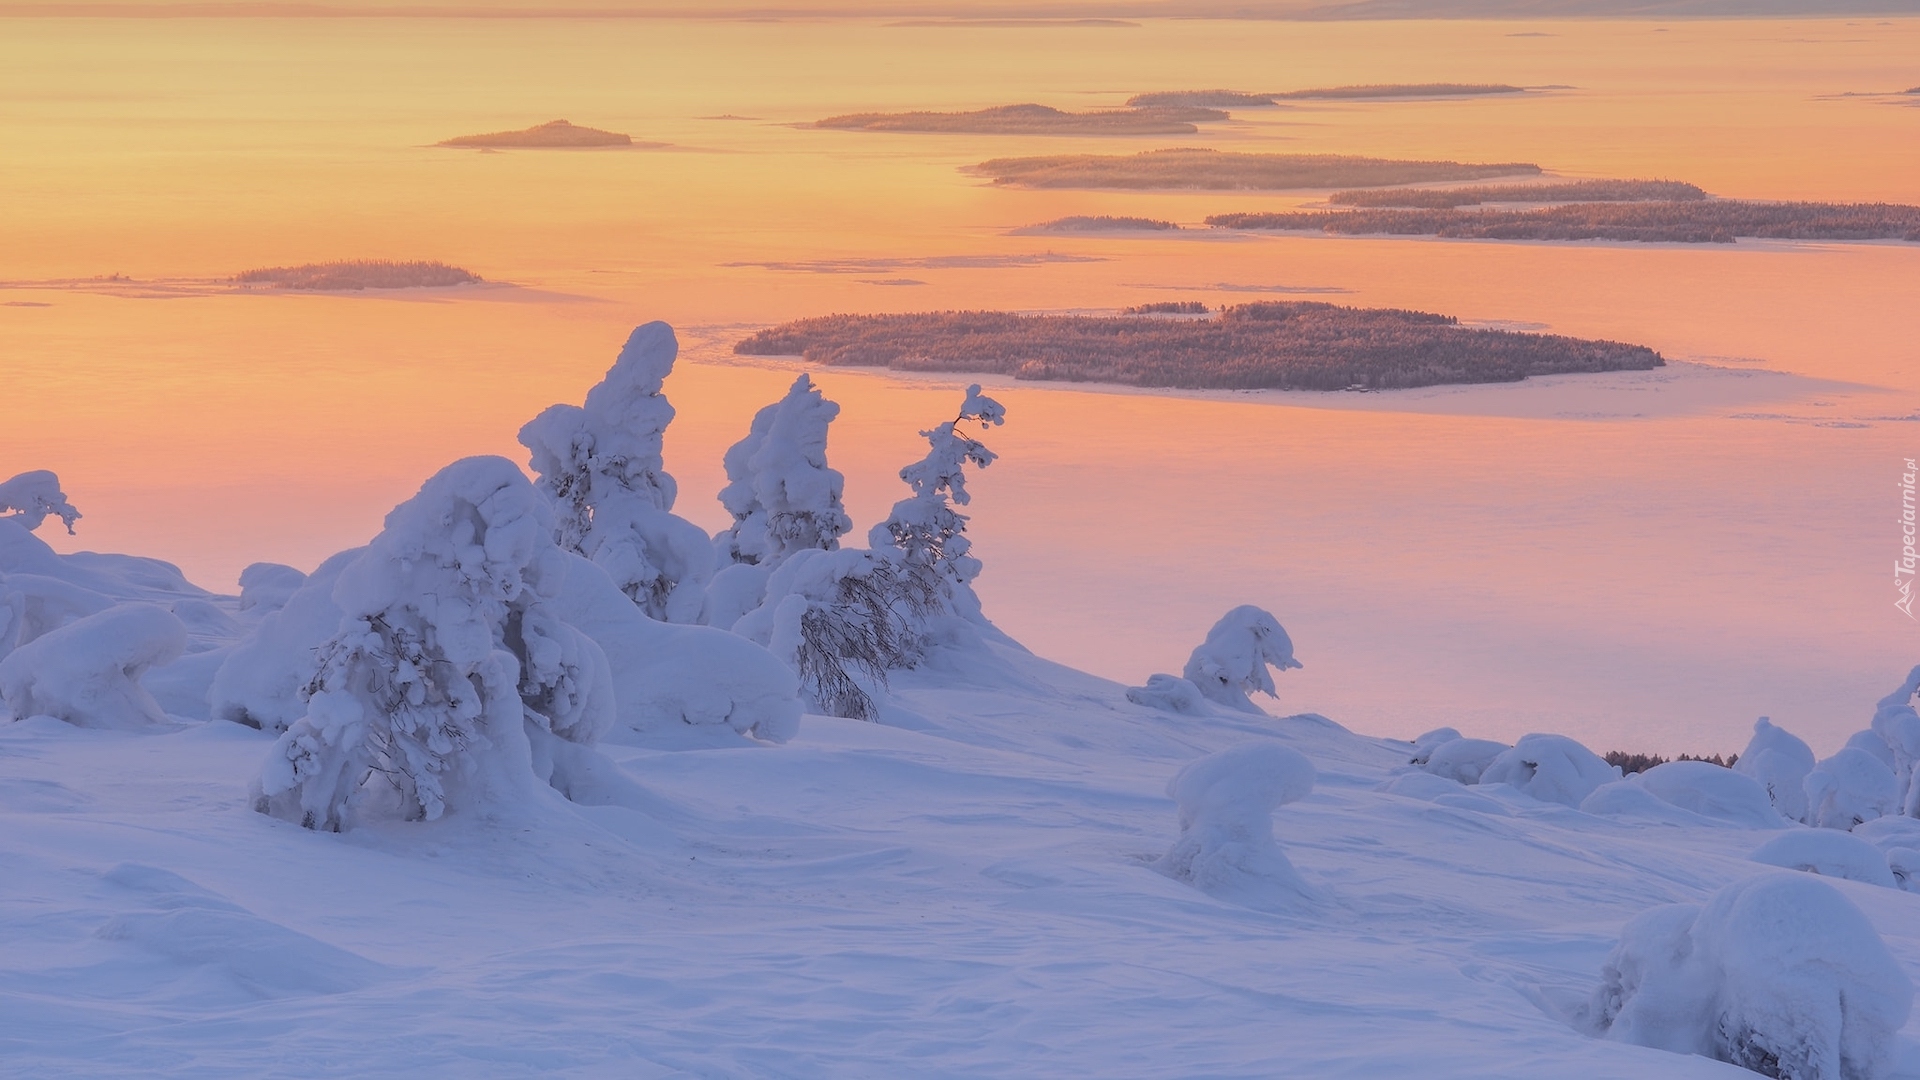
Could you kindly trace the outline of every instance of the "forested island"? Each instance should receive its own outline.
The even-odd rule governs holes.
[[[515,148],[520,149],[561,149],[647,146],[656,144],[635,144],[630,135],[574,125],[562,118],[522,130],[460,136],[437,143],[439,147],[487,149]]]
[[[1555,183],[1476,186],[1444,189],[1406,188],[1336,192],[1328,197],[1329,203],[1359,207],[1395,207],[1441,209],[1492,203],[1629,202],[1648,201],[1693,201],[1707,198],[1707,192],[1694,185],[1677,181],[1596,179]]]
[[[260,286],[297,291],[350,291],[370,289],[395,289],[451,286],[484,282],[482,278],[464,269],[435,261],[352,260],[255,269],[236,274],[232,281],[243,286]]]
[[[860,113],[832,117],[815,122],[814,128],[879,132],[1044,135],[1146,135],[1191,134],[1199,130],[1195,124],[1228,120],[1228,113],[1211,108],[1183,107],[1132,108],[1069,112],[1043,105],[1027,103],[962,112]]]
[[[995,373],[1025,380],[1054,380],[1184,389],[1397,389],[1443,384],[1513,382],[1531,375],[1649,369],[1664,365],[1662,356],[1646,347],[1615,342],[1461,327],[1454,317],[1406,310],[1355,308],[1319,302],[1259,302],[1225,308],[1214,318],[1190,320],[1120,316],[1024,315],[986,310],[876,315],[836,315],[795,321],[754,334],[734,346],[742,355],[796,355],[819,365],[883,367],[902,371]]]
[[[1098,232],[1154,231],[1179,231],[1180,227],[1176,223],[1155,219],[1126,216],[1097,215],[1093,216],[1068,216],[1017,230],[1021,233],[1075,233]]]
[[[1516,240],[1591,240],[1698,243],[1731,243],[1740,237],[1799,240],[1900,240],[1920,242],[1920,207],[1900,204],[1769,203],[1734,200],[1687,200],[1683,201],[1574,203],[1533,210],[1389,209],[1222,214],[1206,218],[1206,224],[1223,229],[1309,231],[1356,235],[1373,234]]]
[[[1061,155],[991,159],[964,171],[990,178],[995,185],[1035,188],[1255,190],[1368,187],[1472,180],[1542,173],[1541,166],[1528,163],[1467,164],[1449,161],[1418,161],[1334,155],[1243,153],[1193,148],[1177,148],[1126,155]]]

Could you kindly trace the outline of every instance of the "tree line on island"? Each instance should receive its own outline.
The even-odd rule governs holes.
[[[1252,303],[1230,307],[1209,319],[1170,319],[1123,316],[1026,315],[988,310],[869,315],[835,315],[799,320],[756,333],[734,345],[742,355],[798,355],[813,363],[936,372],[986,372],[1027,380],[1057,380],[1187,389],[1396,389],[1442,384],[1512,382],[1534,375],[1652,369],[1666,361],[1646,346],[1569,337],[1461,327],[1454,317],[1399,309],[1367,309],[1304,301]],[[1181,303],[1175,309],[1186,314],[1205,307]]]
[[[1307,231],[1354,235],[1379,234],[1510,240],[1590,240],[1701,243],[1731,243],[1740,237],[1798,240],[1902,240],[1920,243],[1920,206],[1881,203],[1845,204],[1815,202],[1768,203],[1737,200],[1692,200],[1648,202],[1583,202],[1526,210],[1465,210],[1445,208],[1394,208],[1266,213],[1233,213],[1210,216],[1205,223],[1220,229]]]

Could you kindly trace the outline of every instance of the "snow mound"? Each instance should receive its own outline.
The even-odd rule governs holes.
[[[1662,801],[1702,816],[1757,828],[1781,828],[1786,824],[1775,810],[1765,788],[1750,777],[1711,763],[1698,761],[1674,761],[1664,763],[1628,778]]]
[[[37,529],[48,515],[59,517],[70,535],[74,533],[74,522],[83,515],[68,503],[56,474],[44,469],[19,474],[0,482],[0,520],[15,522],[29,531]]]
[[[1620,771],[1570,737],[1548,734],[1528,734],[1489,762],[1478,778],[1480,784],[1505,783],[1536,799],[1577,807],[1601,785],[1621,778]],[[1442,751],[1455,744],[1442,745]]]
[[[1814,767],[1803,781],[1807,807],[1806,823],[1822,828],[1848,830],[1861,823],[1898,812],[1900,791],[1896,775],[1873,755],[1858,749],[1844,748]]]
[[[1843,878],[1890,888],[1897,886],[1887,855],[1871,843],[1849,834],[1828,829],[1801,830],[1797,829],[1774,838],[1755,850],[1750,857],[1754,862],[1831,877]]]
[[[1753,735],[1733,767],[1737,771],[1754,779],[1766,789],[1776,809],[1784,817],[1797,821],[1807,821],[1807,800],[1803,782],[1815,765],[1815,755],[1804,741],[1771,723],[1768,717],[1760,717],[1755,723]]]
[[[1211,707],[1201,689],[1190,680],[1168,674],[1152,674],[1144,687],[1129,687],[1126,692],[1127,699],[1133,703],[1170,712],[1192,715],[1208,713]]]
[[[1451,727],[1441,727],[1422,734],[1413,741],[1414,752],[1410,760],[1410,764],[1425,765],[1431,758],[1434,751],[1442,744],[1461,739],[1462,735],[1458,730]]]
[[[1896,1035],[1909,1015],[1913,993],[1910,981],[1862,913],[1834,888],[1808,876],[1772,874],[1723,887],[1702,905],[1668,905],[1648,910],[1627,923],[1583,1015],[1590,1028],[1608,1038],[1683,1054],[1702,1054],[1764,1075],[1802,1080],[1878,1080],[1892,1072]]]
[[[1433,749],[1421,768],[1434,775],[1467,785],[1478,784],[1489,765],[1511,748],[1507,744],[1485,739],[1461,738],[1444,741]]]
[[[1269,666],[1283,671],[1304,666],[1293,655],[1293,643],[1274,615],[1250,604],[1231,609],[1210,629],[1204,642],[1193,651],[1183,670],[1183,676],[1199,688],[1204,697],[1236,711],[1265,715],[1248,695],[1255,691],[1277,697]]]
[[[188,643],[187,629],[170,611],[152,604],[121,604],[68,623],[17,648],[0,661],[0,705],[12,721],[47,714],[80,727],[135,729],[168,722],[165,712],[138,680],[151,668],[172,662],[182,655]]]
[[[1168,782],[1167,793],[1177,801],[1181,836],[1155,866],[1162,872],[1214,896],[1255,907],[1290,908],[1311,897],[1312,889],[1297,873],[1273,839],[1272,814],[1277,807],[1303,798],[1312,791],[1316,772],[1310,761],[1298,752],[1268,741],[1231,747],[1188,764]]]
[[[339,630],[344,614],[332,595],[340,573],[366,549],[356,547],[330,557],[300,583],[277,609],[266,613],[253,632],[230,652],[214,674],[208,694],[212,717],[275,733],[283,732],[305,713],[303,693],[319,672],[318,650]]]
[[[114,598],[54,577],[24,573],[0,574],[0,657],[66,624],[114,606]]]
[[[242,612],[258,608],[269,611],[282,607],[305,582],[308,575],[293,567],[274,563],[254,563],[243,569],[237,581],[241,588],[239,607]]]

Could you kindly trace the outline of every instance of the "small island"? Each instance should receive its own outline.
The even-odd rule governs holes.
[[[248,270],[234,276],[231,281],[242,286],[258,286],[297,291],[353,291],[371,289],[396,289],[440,287],[482,283],[484,279],[464,269],[435,261],[410,261],[354,260]]]
[[[963,112],[857,113],[827,118],[813,123],[814,128],[877,132],[1095,136],[1192,134],[1198,131],[1197,123],[1227,121],[1229,114],[1212,108],[1180,107],[1135,108],[1069,112],[1043,105],[1028,103]]]
[[[1193,148],[1177,148],[1126,155],[1063,155],[993,159],[963,170],[990,178],[995,185],[1035,188],[1108,189],[1290,190],[1295,189],[1370,187],[1472,180],[1542,173],[1540,166],[1528,163],[1467,164],[1448,161],[1419,161],[1331,155],[1242,153]]]
[[[1437,83],[1433,84],[1402,84],[1358,85],[1308,89],[1278,93],[1271,96],[1277,100],[1359,100],[1454,97],[1517,94],[1526,93],[1522,87],[1499,84],[1466,84]]]
[[[1637,202],[1646,201],[1693,201],[1707,199],[1707,192],[1692,184],[1662,180],[1612,180],[1600,179],[1556,183],[1477,186],[1442,189],[1408,188],[1335,192],[1327,198],[1331,204],[1350,206],[1443,209],[1492,203]]]
[[[647,146],[660,144],[635,144],[630,135],[574,125],[563,118],[522,130],[461,136],[440,142],[436,146],[452,148],[495,149],[567,149]]]
[[[1357,308],[1305,301],[1252,303],[1225,308],[1216,317],[1195,319],[1141,318],[1147,312],[1115,316],[1024,315],[987,310],[877,315],[837,315],[800,320],[755,333],[733,347],[739,355],[797,355],[812,363],[924,372],[992,373],[1024,380],[1051,380],[1181,389],[1283,389],[1329,391],[1517,381],[1533,375],[1653,369],[1666,363],[1659,354],[1643,346],[1559,336],[1460,327],[1454,317],[1405,310]],[[1174,313],[1194,313],[1199,304],[1178,303]]]
[[[1036,234],[1153,231],[1180,231],[1180,226],[1172,222],[1141,217],[1099,215],[1095,216],[1069,216],[1015,230],[1020,234]]]
[[[1733,243],[1737,238],[1858,241],[1894,239],[1920,243],[1920,207],[1900,204],[1841,204],[1810,202],[1756,202],[1737,200],[1689,200],[1659,202],[1575,203],[1532,210],[1388,209],[1221,214],[1205,219],[1215,228],[1246,230],[1314,231],[1338,234],[1418,235],[1453,238],[1541,241],[1594,240],[1638,242]]]
[[[1215,89],[1217,90],[1167,91],[1138,94],[1128,99],[1125,104],[1132,108],[1180,106],[1222,108],[1270,107],[1276,104],[1274,95]]]

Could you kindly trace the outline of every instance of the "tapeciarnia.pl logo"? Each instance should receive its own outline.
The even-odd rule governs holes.
[[[1916,619],[1912,607],[1914,600],[1913,587],[1916,570],[1916,503],[1915,492],[1916,474],[1920,472],[1915,459],[1905,459],[1900,485],[1902,500],[1901,528],[1902,532],[1902,554],[1895,564],[1895,583],[1898,596],[1893,604],[1911,619]]]

